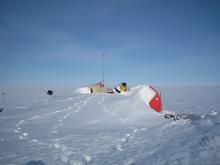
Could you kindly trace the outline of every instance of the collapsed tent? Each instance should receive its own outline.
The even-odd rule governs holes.
[[[160,112],[161,114],[162,110],[162,102],[161,95],[156,89],[151,86],[149,86],[149,91],[150,89],[152,94],[151,97],[152,98],[149,102],[150,107],[156,111],[156,112]]]
[[[160,92],[156,90],[157,89],[152,86],[145,86],[141,88],[143,89],[139,91],[140,95],[143,100],[150,108],[159,113],[162,113],[162,100]]]

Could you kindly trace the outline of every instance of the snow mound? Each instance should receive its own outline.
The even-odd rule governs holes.
[[[117,123],[116,128],[118,124],[123,123],[126,125],[134,126],[141,125],[155,126],[162,123],[167,122],[167,120],[163,118],[161,114],[156,112],[148,106],[147,100],[151,97],[152,97],[151,91],[148,90],[150,86],[143,85],[142,85],[131,88],[130,91],[118,94],[110,95],[110,97],[106,98],[106,100],[104,103],[104,110],[108,112],[109,112],[109,114],[105,116],[105,120],[107,123],[111,123],[113,125]],[[112,116],[114,116],[118,119],[119,123],[117,121],[113,120]]]
[[[83,88],[79,88],[74,91],[75,94],[90,94],[91,93],[89,88],[87,87],[81,87]]]

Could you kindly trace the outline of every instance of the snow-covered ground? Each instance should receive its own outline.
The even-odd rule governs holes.
[[[86,92],[78,89],[77,91],[71,87],[53,87],[56,96],[50,96],[46,94],[46,87],[42,88],[32,86],[20,87],[5,87],[6,95],[0,97],[0,108],[3,107],[4,111],[0,113],[0,165],[7,165],[83,165],[87,164],[96,165],[143,165],[147,164],[152,165],[173,165],[177,164],[220,165],[220,86],[214,86],[166,87],[160,87],[163,101],[163,110],[170,111],[186,117],[175,122],[171,119],[166,119],[160,114],[153,111],[147,107],[140,94],[143,86],[132,88],[131,92],[123,95],[117,94],[85,94]]]

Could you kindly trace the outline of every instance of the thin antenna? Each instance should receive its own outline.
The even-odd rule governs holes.
[[[104,59],[105,55],[104,54],[102,55],[103,59],[102,60],[103,64],[102,68],[103,72],[102,77],[103,84],[105,84],[105,78],[104,80],[105,76],[104,70],[105,72],[104,68],[105,70],[104,65]]]

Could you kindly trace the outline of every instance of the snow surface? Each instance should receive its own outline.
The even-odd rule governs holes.
[[[209,86],[205,87],[201,86],[187,87],[160,87],[163,100],[163,107],[164,111],[170,111],[180,114],[184,119],[176,121],[163,118],[162,115],[153,111],[148,107],[143,99],[145,86],[139,86],[131,88],[131,91],[123,94],[86,94],[86,88],[74,89],[71,87],[53,87],[54,96],[50,96],[46,94],[47,87],[42,88],[33,86],[18,86],[5,89],[6,95],[0,97],[0,108],[4,107],[4,111],[0,113],[0,164],[3,165],[67,165],[83,165],[87,164],[96,165],[105,165],[109,164],[113,165],[143,165],[147,164],[154,165],[167,164],[172,165],[179,164],[193,164],[205,165],[210,164],[215,165],[220,164],[220,131],[219,127],[220,111],[220,87]]]

